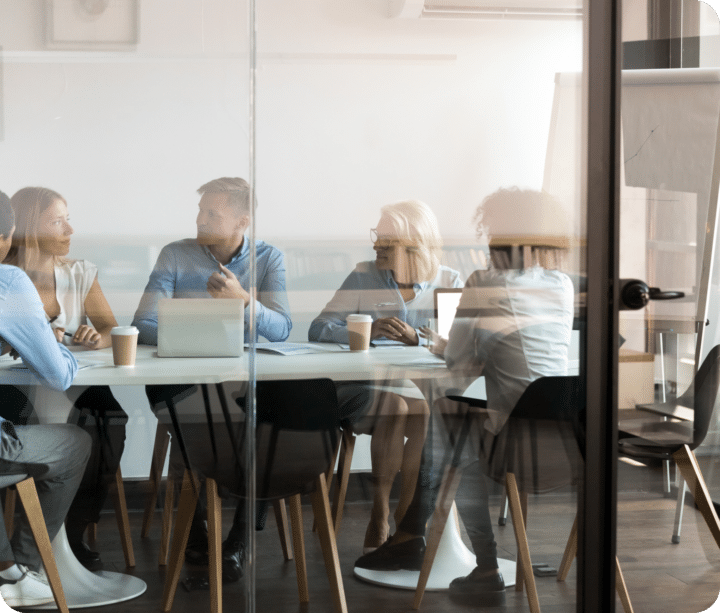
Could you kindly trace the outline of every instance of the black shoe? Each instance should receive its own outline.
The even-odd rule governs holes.
[[[236,582],[244,575],[245,553],[245,545],[239,541],[227,539],[222,545],[222,577],[223,583],[229,583]]]
[[[425,541],[423,537],[417,537],[401,543],[392,544],[392,538],[375,550],[360,557],[355,563],[355,567],[371,570],[387,571],[408,570],[419,571],[421,569],[425,552]]]
[[[93,551],[82,541],[77,541],[69,544],[73,553],[80,563],[87,569],[92,572],[93,572],[103,569],[103,564],[98,552]]]
[[[452,600],[464,604],[476,606],[501,606],[505,604],[505,585],[502,575],[498,573],[487,575],[477,567],[467,576],[454,579],[449,585],[449,593]]]

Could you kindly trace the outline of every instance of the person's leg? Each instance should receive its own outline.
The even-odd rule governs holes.
[[[426,402],[420,400],[406,399],[408,409],[404,437],[406,441],[404,446],[402,462],[400,469],[401,477],[401,487],[399,499],[394,515],[396,526],[400,524],[414,496],[422,459],[423,448],[428,430],[429,414],[429,409]]]
[[[12,463],[0,463],[0,472],[25,473],[34,478],[47,529],[51,540],[55,537],[61,526],[81,480],[90,451],[90,437],[84,432],[75,426],[69,424],[21,426],[16,428],[18,437],[22,443],[22,448]],[[23,514],[11,542],[16,562],[37,570],[41,562],[39,554],[26,519]]]
[[[119,466],[124,448],[126,432],[127,415],[114,397],[108,386],[94,386],[85,390],[75,403],[75,407],[80,411],[78,424],[90,434],[92,441],[91,455],[77,494],[68,512],[66,528],[70,545],[80,562],[94,570],[100,569],[102,563],[98,554],[89,550],[83,542],[84,531],[90,523],[97,523]]]
[[[366,418],[365,424],[369,419],[372,423],[371,454],[372,478],[374,491],[371,518],[366,531],[363,548],[365,553],[371,548],[376,548],[386,541],[389,535],[389,501],[391,489],[403,461],[405,429],[408,407],[404,399],[396,394],[381,394],[377,414]],[[360,426],[361,432],[371,429]]]

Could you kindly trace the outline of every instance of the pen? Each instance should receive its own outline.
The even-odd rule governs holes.
[[[75,334],[65,331],[64,334],[64,336],[72,338],[74,335]],[[92,344],[96,344],[97,341],[93,341]]]

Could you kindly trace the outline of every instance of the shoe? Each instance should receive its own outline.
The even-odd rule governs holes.
[[[387,571],[408,570],[419,571],[421,569],[425,552],[425,541],[423,537],[417,537],[401,543],[393,544],[392,538],[372,552],[362,556],[355,562],[355,567],[371,570]]]
[[[501,606],[505,604],[505,585],[502,575],[498,573],[487,576],[485,570],[481,570],[477,567],[467,576],[454,579],[449,585],[449,596],[456,602],[477,606]]]
[[[99,553],[91,550],[82,540],[78,542],[70,542],[70,547],[77,560],[87,569],[92,572],[99,571],[104,567]]]
[[[239,541],[227,539],[222,545],[222,577],[223,583],[229,583],[236,582],[244,575],[245,553],[245,544]]]
[[[22,577],[15,581],[0,579],[0,594],[7,605],[12,608],[19,607],[27,607],[41,605],[55,602],[51,589],[45,578],[38,573],[30,570],[25,566],[18,564],[18,566],[23,573]]]

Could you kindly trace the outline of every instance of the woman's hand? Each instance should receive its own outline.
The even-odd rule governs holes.
[[[65,329],[60,327],[55,327],[57,328],[53,328],[53,333],[58,343],[62,343],[65,331]]]
[[[399,341],[409,345],[418,345],[419,341],[418,336],[414,328],[405,322],[396,317],[389,317],[375,320],[372,324],[371,333],[371,340],[383,336],[391,340]]]
[[[82,345],[91,349],[98,349],[98,343],[101,339],[101,335],[93,328],[87,325],[80,325],[71,339],[74,344]]]
[[[428,348],[433,354],[443,357],[448,341],[443,337],[426,326],[420,326],[420,336],[428,341]]]

